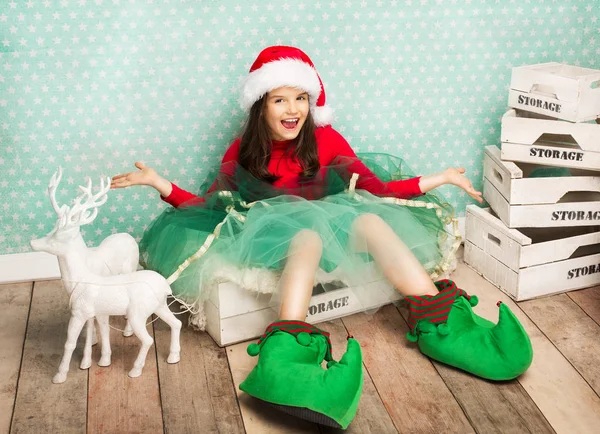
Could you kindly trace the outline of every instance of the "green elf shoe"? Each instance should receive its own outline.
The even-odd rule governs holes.
[[[241,390],[256,398],[264,401],[289,414],[324,425],[345,429],[355,417],[362,390],[362,356],[360,347],[357,341],[349,336],[347,343],[347,350],[339,362],[333,360],[331,354],[331,345],[328,333],[302,321],[277,321],[268,326],[265,332],[257,343],[248,345],[248,355],[255,356],[260,353],[258,363],[240,386]],[[320,366],[325,359],[327,363],[327,370]]]
[[[532,362],[533,352],[530,339],[517,318],[505,304],[499,302],[499,322],[495,324],[475,314],[472,309],[478,302],[477,296],[470,296],[448,279],[435,283],[440,293],[434,296],[405,296],[408,307],[410,332],[406,335],[410,341],[417,342],[422,353],[435,360],[461,369],[483,378],[497,381],[514,379],[526,371]]]

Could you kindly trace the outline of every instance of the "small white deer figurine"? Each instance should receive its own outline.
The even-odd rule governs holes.
[[[82,249],[81,253],[90,269],[95,273],[104,276],[131,273],[137,270],[139,259],[139,249],[137,243],[133,237],[126,233],[117,233],[106,237],[98,247]],[[78,238],[78,244],[84,245],[83,239],[80,232],[79,227],[93,221],[96,215],[91,216],[88,220],[82,219],[80,213],[87,209],[86,202],[81,204],[81,200],[92,201],[91,181],[88,177],[88,187],[79,187],[86,196],[77,201],[70,211],[74,217],[73,230],[73,235]],[[56,191],[62,177],[62,168],[59,167],[58,171],[51,179],[48,190],[52,206],[60,220],[62,212],[56,201]],[[91,346],[93,337],[91,341],[86,340],[86,346],[80,369],[86,369],[91,366]],[[133,333],[128,321],[122,335],[130,337]],[[87,328],[94,331],[93,318]]]
[[[45,251],[57,256],[64,286],[70,296],[71,318],[69,322],[67,338],[64,354],[57,373],[53,379],[53,383],[63,383],[66,379],[72,354],[75,348],[77,339],[85,323],[88,323],[83,365],[87,355],[87,368],[91,363],[91,339],[94,316],[98,321],[101,337],[102,355],[98,365],[103,366],[110,366],[110,353],[108,319],[109,315],[126,315],[134,333],[141,341],[142,345],[129,376],[134,377],[141,375],[147,353],[153,341],[146,329],[146,321],[153,312],[171,327],[171,344],[167,363],[177,363],[180,358],[180,350],[179,339],[181,323],[173,314],[167,306],[167,296],[171,294],[171,289],[166,280],[158,273],[151,271],[140,271],[124,274],[104,276],[90,267],[89,260],[85,253],[87,249],[79,231],[79,226],[89,223],[94,220],[98,212],[98,207],[105,203],[110,186],[110,179],[101,182],[100,191],[92,196],[90,180],[87,188],[81,187],[83,194],[78,197],[71,208],[65,205],[59,208],[54,196],[60,177],[60,172],[52,177],[49,188],[52,203],[59,217],[55,227],[46,237],[31,241],[31,247],[37,251]]]

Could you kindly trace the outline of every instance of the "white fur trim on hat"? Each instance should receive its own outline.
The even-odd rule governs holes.
[[[333,111],[330,106],[326,105],[321,107],[311,107],[312,116],[315,124],[318,127],[330,125],[333,121],[334,116],[333,115]]]
[[[247,76],[242,85],[242,96],[241,105],[244,110],[249,111],[253,104],[270,91],[277,88],[286,86],[299,88],[306,91],[309,95],[309,99],[311,106],[311,111],[316,106],[316,102],[320,94],[321,90],[319,79],[316,70],[306,63],[300,60],[294,59],[281,59],[264,64],[258,69],[252,72]]]

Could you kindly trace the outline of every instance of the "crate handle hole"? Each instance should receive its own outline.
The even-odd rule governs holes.
[[[590,83],[590,88],[595,89],[596,89],[600,88],[600,80],[595,81]]]
[[[570,191],[563,195],[556,203],[561,203],[584,202],[595,202],[600,201],[600,192],[596,191]]]
[[[562,134],[542,133],[538,138],[532,145],[551,145],[559,147],[568,148],[574,148],[581,149],[578,143],[575,139],[571,134]]]
[[[502,184],[504,182],[503,179],[502,175],[497,169],[493,169],[494,175]]]
[[[490,233],[488,233],[488,239],[494,243],[499,246],[501,246],[501,240]]]
[[[539,84],[534,84],[531,89],[529,93],[537,94],[548,97],[556,99],[558,99],[555,90],[552,86]]]
[[[589,245],[583,246],[579,246],[574,252],[568,259],[572,259],[599,254],[600,252],[600,243]]]

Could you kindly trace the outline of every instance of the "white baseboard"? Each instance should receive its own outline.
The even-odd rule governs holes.
[[[6,255],[0,255],[0,284],[57,279],[61,277],[56,256],[41,252],[31,252],[27,253]],[[465,240],[465,217],[458,217],[460,234]]]
[[[58,279],[61,277],[56,256],[42,252],[31,252],[28,253],[4,255],[0,255],[0,284]]]

